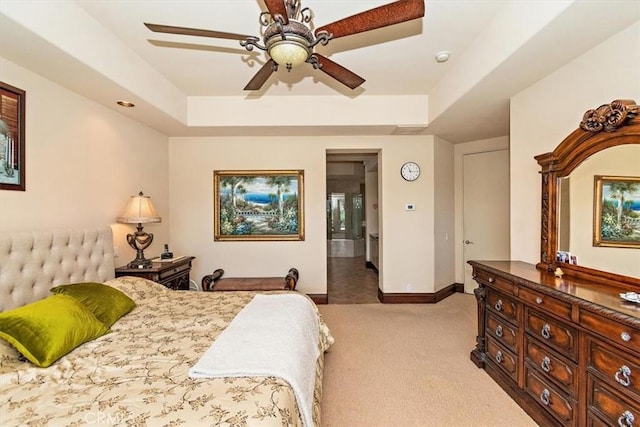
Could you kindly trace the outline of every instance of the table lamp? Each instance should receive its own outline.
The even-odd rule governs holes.
[[[152,266],[151,260],[145,259],[143,251],[153,242],[153,234],[149,233],[143,231],[143,223],[154,223],[161,222],[161,218],[157,213],[149,197],[140,192],[137,196],[132,196],[128,203],[122,216],[116,218],[119,223],[137,224],[137,232],[127,235],[127,242],[136,252],[136,258],[127,265],[130,268],[147,268]]]

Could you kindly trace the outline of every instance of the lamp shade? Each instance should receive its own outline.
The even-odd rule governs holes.
[[[154,223],[161,222],[161,218],[156,211],[151,201],[149,196],[144,196],[141,191],[138,196],[132,196],[129,201],[122,216],[118,217],[117,221],[121,223]]]

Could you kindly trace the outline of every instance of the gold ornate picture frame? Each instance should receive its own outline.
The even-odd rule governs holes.
[[[594,178],[594,213],[593,236],[593,246],[617,247],[626,248],[640,248],[640,177],[602,176],[597,174]]]
[[[8,190],[25,191],[26,187],[25,182],[25,91],[0,81],[0,190]]]
[[[304,170],[221,170],[214,172],[214,241],[304,241]]]

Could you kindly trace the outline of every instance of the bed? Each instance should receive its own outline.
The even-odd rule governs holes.
[[[324,353],[333,343],[333,338],[310,299],[300,293],[283,291],[261,292],[202,292],[170,290],[159,284],[140,278],[128,277],[114,278],[113,239],[110,226],[96,229],[47,231],[46,232],[0,234],[0,312],[7,313],[18,307],[29,307],[51,297],[50,288],[65,284],[87,282],[117,290],[132,299],[136,306],[112,324],[109,332],[83,343],[45,368],[36,366],[5,340],[0,339],[0,421],[3,426],[34,425],[134,425],[138,426],[201,425],[244,426],[319,425]],[[307,379],[312,382],[312,402],[308,409],[311,415],[305,417],[297,390],[287,381],[277,376],[234,376],[210,378],[192,378],[190,372],[221,337],[228,337],[241,316],[254,302],[256,295],[272,297],[282,296],[306,299],[317,321],[316,339],[317,355]],[[228,360],[242,359],[229,353]],[[290,319],[293,328],[298,320]]]

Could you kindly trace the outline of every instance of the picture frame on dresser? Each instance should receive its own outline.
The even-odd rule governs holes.
[[[25,105],[26,91],[0,81],[0,190],[26,191],[25,180],[26,176],[25,163]]]
[[[304,170],[214,170],[214,241],[305,241],[304,226]]]
[[[640,248],[640,177],[612,176],[595,175],[594,180],[594,213],[593,246],[629,248]]]

